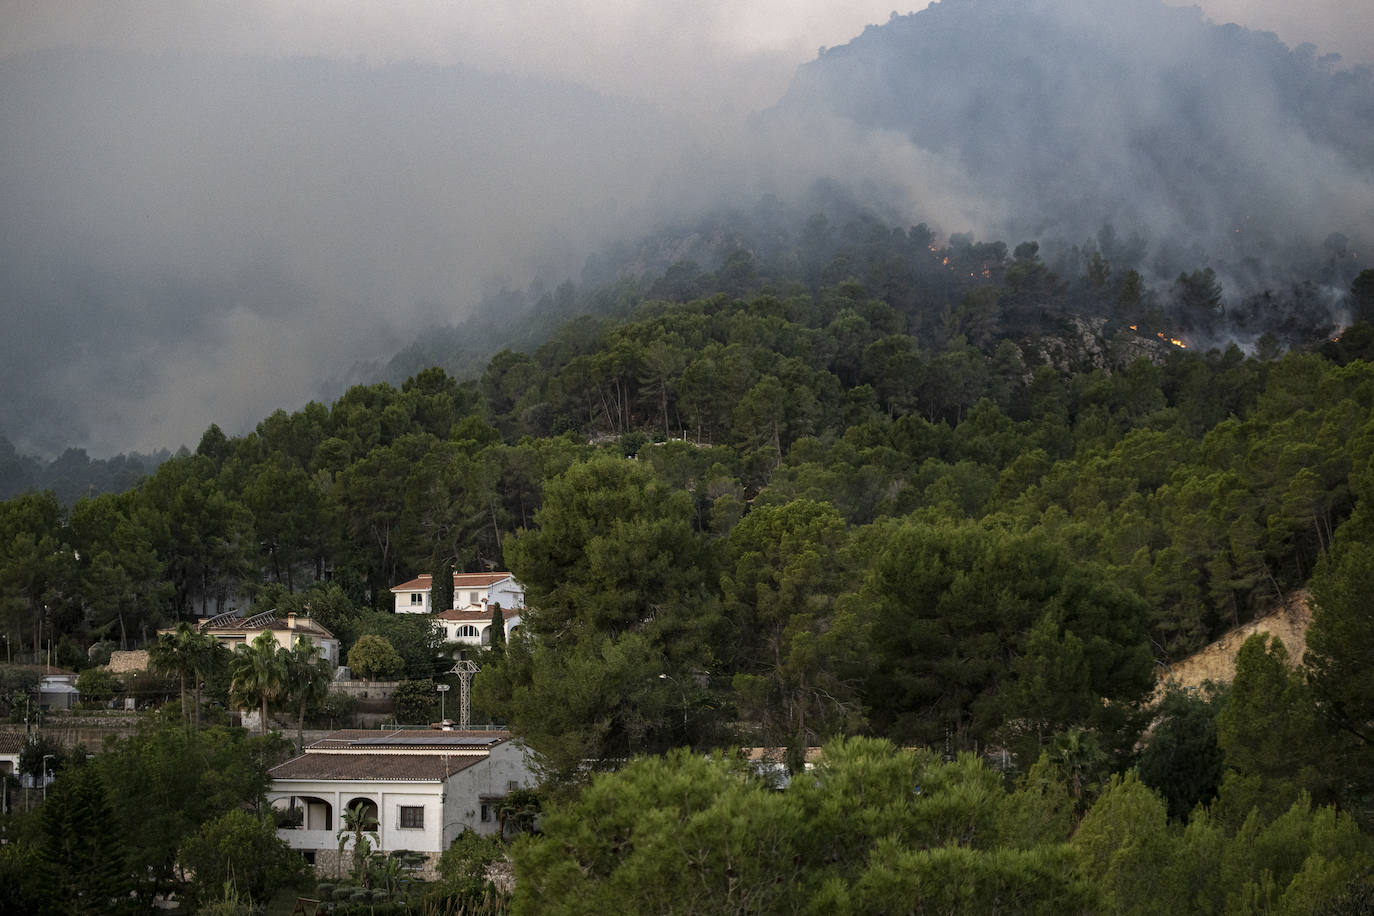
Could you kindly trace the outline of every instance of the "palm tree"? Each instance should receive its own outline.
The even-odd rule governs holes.
[[[285,693],[297,706],[297,748],[303,750],[303,723],[308,706],[320,702],[326,697],[331,679],[331,666],[328,661],[320,656],[310,637],[302,636],[291,648],[280,653],[285,667]]]
[[[262,735],[267,735],[268,706],[282,698],[286,682],[286,666],[283,658],[285,654],[270,631],[263,631],[250,644],[238,647],[230,663],[230,696],[234,702],[244,707],[254,706],[260,709]]]
[[[364,832],[377,830],[377,820],[375,814],[375,807],[362,800],[358,800],[352,805],[345,808],[341,815],[342,824],[337,833],[338,841],[338,860],[339,876],[342,877],[342,863],[349,839],[353,838],[353,874],[355,878],[360,878],[365,874],[367,862],[371,855],[371,845]]]
[[[180,694],[183,722],[189,726],[191,719],[191,714],[186,702],[187,694],[187,679],[191,679],[195,697],[195,726],[199,726],[201,680],[213,668],[219,648],[218,642],[212,635],[195,630],[188,622],[181,622],[173,633],[160,633],[157,641],[149,650],[150,663],[156,669],[166,674],[176,674],[180,680]]]

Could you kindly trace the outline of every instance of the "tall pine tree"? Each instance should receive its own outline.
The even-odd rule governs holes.
[[[117,913],[128,903],[133,884],[122,853],[122,838],[102,782],[94,767],[77,765],[67,768],[49,790],[49,796],[42,808],[42,870],[46,879],[43,883],[51,895],[48,901],[50,911],[68,913]]]

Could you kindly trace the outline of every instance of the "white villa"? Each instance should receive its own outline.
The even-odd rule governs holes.
[[[524,605],[524,589],[509,572],[487,573],[453,573],[454,609],[461,610],[481,608],[498,603],[505,609],[521,609]],[[446,611],[450,608],[432,608],[430,599],[432,584],[432,575],[423,574],[390,589],[395,597],[395,613],[432,613]]]
[[[484,646],[491,644],[492,605],[500,604],[505,636],[509,637],[520,624],[524,601],[523,587],[507,572],[489,573],[454,573],[454,608],[434,609],[431,601],[432,575],[424,574],[392,588],[396,613],[431,613],[443,628],[448,641]]]
[[[525,750],[504,731],[429,730],[346,730],[334,732],[305,748],[305,753],[271,769],[268,800],[275,808],[299,811],[299,826],[281,828],[277,833],[291,848],[301,850],[322,874],[333,874],[338,866],[339,831],[344,828],[342,812],[360,804],[367,815],[369,841],[377,852],[405,850],[426,854],[432,871],[440,855],[465,828],[486,835],[499,831],[499,803],[511,791],[536,785]]]

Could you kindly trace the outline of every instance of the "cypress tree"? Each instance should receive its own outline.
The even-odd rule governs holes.
[[[453,567],[446,559],[435,564],[435,571],[432,576],[431,597],[431,610],[435,613],[441,613],[454,607]]]
[[[490,606],[491,614],[490,647],[495,650],[505,648],[504,614],[498,601]]]

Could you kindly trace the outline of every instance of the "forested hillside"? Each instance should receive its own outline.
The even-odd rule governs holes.
[[[310,611],[350,643],[368,631],[395,634],[409,677],[436,674],[434,648],[391,617],[389,586],[420,572],[509,568],[528,588],[524,635],[486,657],[476,683],[478,713],[507,722],[538,751],[552,781],[567,786],[597,767],[680,746],[779,745],[799,764],[802,749],[838,735],[872,735],[949,754],[990,749],[1011,774],[1025,773],[1046,750],[1056,755],[1080,816],[1112,774],[1138,760],[1157,669],[1313,581],[1318,609],[1304,681],[1262,645],[1243,660],[1230,701],[1175,697],[1179,729],[1211,745],[1140,769],[1178,818],[1219,791],[1222,759],[1249,782],[1233,784],[1227,803],[1279,814],[1303,792],[1368,816],[1368,613],[1361,602],[1374,486],[1374,327],[1305,325],[1301,308],[1256,312],[1255,352],[1187,347],[1230,304],[1205,268],[1155,290],[1096,250],[1062,273],[1041,261],[1036,244],[1003,245],[856,220],[837,226],[815,216],[801,233],[825,258],[789,261],[736,250],[713,272],[678,262],[654,280],[627,284],[621,312],[571,318],[532,352],[499,352],[478,379],[460,381],[433,367],[404,382],[353,387],[335,403],[273,413],[241,438],[208,428],[195,451],[168,459],[136,489],[62,505],[51,492],[27,494],[0,504],[0,567],[6,638],[16,658],[53,642],[65,664],[82,664],[91,643],[139,645],[159,626],[248,605]],[[1352,288],[1346,306],[1366,318],[1372,305],[1368,270]]]
[[[121,454],[109,459],[91,459],[84,449],[69,448],[51,462],[19,453],[7,439],[0,437],[0,498],[8,498],[32,490],[52,490],[62,504],[69,505],[79,497],[109,492],[121,492],[136,485],[160,463],[171,456],[165,449],[155,455]]]

